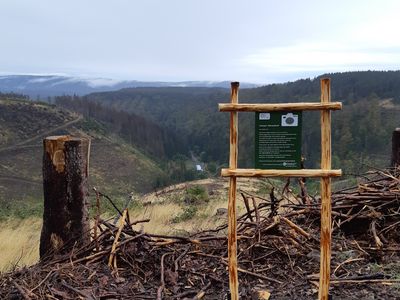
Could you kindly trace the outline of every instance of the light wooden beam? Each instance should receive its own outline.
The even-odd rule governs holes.
[[[259,104],[243,103],[239,104],[225,103],[221,103],[218,105],[219,111],[224,112],[240,111],[241,112],[260,112],[283,111],[292,111],[315,110],[338,110],[342,109],[342,103],[340,102],[323,103],[307,102],[301,103],[269,103]]]
[[[331,249],[331,236],[332,232],[331,227],[331,180],[328,176],[321,178],[321,230],[320,241],[321,245],[320,266],[319,293],[319,300],[328,300],[329,295],[330,273]],[[331,115],[330,111],[321,111],[321,169],[331,169]],[[330,78],[323,78],[321,81],[321,103],[329,103],[331,98],[330,82]]]
[[[228,177],[232,176],[239,177],[338,177],[342,175],[342,170],[317,169],[306,169],[286,170],[268,169],[270,170],[264,169],[229,169],[225,168],[221,170],[221,177]]]
[[[237,247],[237,224],[236,201],[236,177],[232,176],[230,177],[228,211],[228,262],[230,295],[230,299],[235,300],[239,300],[238,283]],[[238,117],[237,112],[230,112],[230,148],[229,167],[233,169],[237,169],[238,147]],[[231,104],[236,105],[238,102],[239,82],[231,82]]]

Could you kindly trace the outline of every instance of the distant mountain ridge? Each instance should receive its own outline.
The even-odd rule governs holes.
[[[190,81],[170,82],[156,81],[152,82],[131,80],[118,80],[103,78],[85,78],[65,76],[55,75],[0,75],[0,92],[7,93],[11,92],[23,94],[30,96],[31,98],[42,97],[66,95],[83,95],[95,92],[114,91],[126,88],[149,87],[196,87],[219,88],[230,88],[230,81]],[[248,88],[256,87],[260,85],[249,83],[241,83],[241,87]]]

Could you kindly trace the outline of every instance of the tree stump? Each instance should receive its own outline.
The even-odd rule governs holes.
[[[400,128],[397,128],[393,131],[392,136],[392,150],[391,163],[391,167],[395,168],[399,166],[400,166]]]
[[[88,212],[88,188],[87,183],[88,179],[88,175],[90,140],[83,138],[76,138],[68,136],[52,136],[44,139],[43,170],[44,206],[43,224],[40,241],[40,259],[69,251],[72,247],[81,246],[90,242],[90,228]]]

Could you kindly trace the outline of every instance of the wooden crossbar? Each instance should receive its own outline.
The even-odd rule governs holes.
[[[342,109],[342,103],[340,102],[321,103],[309,102],[304,102],[302,103],[265,103],[261,104],[245,103],[236,104],[228,103],[221,103],[218,105],[219,111],[224,112],[231,112],[235,111],[246,112],[260,112],[283,111],[292,111],[315,110],[338,110]]]
[[[286,170],[264,169],[231,169],[225,168],[221,170],[221,177],[228,177],[232,176],[239,177],[338,177],[342,175],[342,170],[334,170],[312,169],[306,169]]]

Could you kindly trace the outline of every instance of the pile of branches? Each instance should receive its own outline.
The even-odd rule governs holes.
[[[398,234],[398,229],[400,225],[400,180],[398,175],[382,171],[377,171],[367,175],[369,176],[359,183],[357,187],[349,189],[336,193],[333,198],[334,210],[334,220],[338,227],[346,232],[362,234],[365,233],[374,239],[377,249],[382,249],[391,245],[400,243],[400,237]],[[369,228],[369,235],[364,228]]]
[[[141,224],[150,220],[131,221],[126,208],[120,215],[118,226],[97,216],[92,232],[92,241],[83,247],[70,249],[64,254],[56,255],[33,266],[4,274],[0,278],[0,299],[201,299],[229,299],[227,243],[227,225],[186,236],[175,236],[151,234],[141,231]],[[278,198],[272,189],[269,199],[242,193],[247,212],[238,218],[238,253],[240,298],[247,299],[269,299],[315,299],[318,286],[319,258],[319,240],[318,207],[303,189],[301,195],[297,196],[298,203],[288,203],[284,192]],[[333,237],[332,277],[333,293],[340,292],[334,286],[348,282],[361,281],[366,284],[377,280],[388,284],[397,281],[386,274],[366,272],[360,275],[361,265],[369,257],[370,249],[358,242],[353,243],[344,238],[340,228],[357,220],[367,218],[375,223],[376,234],[380,239],[396,228],[400,221],[398,214],[398,178],[386,173],[382,178],[365,181],[356,188],[336,193],[333,198],[333,214],[336,231]],[[373,198],[365,199],[366,193]],[[368,216],[372,211],[375,216]]]
[[[201,299],[207,294],[207,299],[227,299],[229,292],[227,266],[227,247],[226,226],[184,237],[178,236],[168,236],[145,233],[135,229],[139,223],[149,220],[130,222],[125,209],[118,226],[100,219],[97,227],[100,231],[91,243],[79,249],[74,249],[67,254],[56,256],[52,259],[2,276],[0,280],[0,299],[188,299]],[[238,244],[239,250],[241,294],[249,297],[253,294],[266,289],[281,288],[287,283],[288,273],[294,271],[294,261],[310,252],[311,248],[318,249],[318,241],[287,218],[282,216],[270,218],[263,213],[268,209],[256,207],[238,219]]]
[[[400,242],[400,237],[397,232],[400,226],[400,181],[399,174],[394,170],[378,170],[371,171],[360,177],[359,183],[355,186],[337,191],[332,196],[332,219],[334,231],[343,233],[356,238],[370,250],[400,250],[397,246]],[[310,197],[303,188],[302,193],[303,197],[299,198],[299,203],[293,203],[282,206],[295,209],[292,214],[307,214],[311,219],[314,215],[314,222],[319,225],[320,219],[320,199]]]

